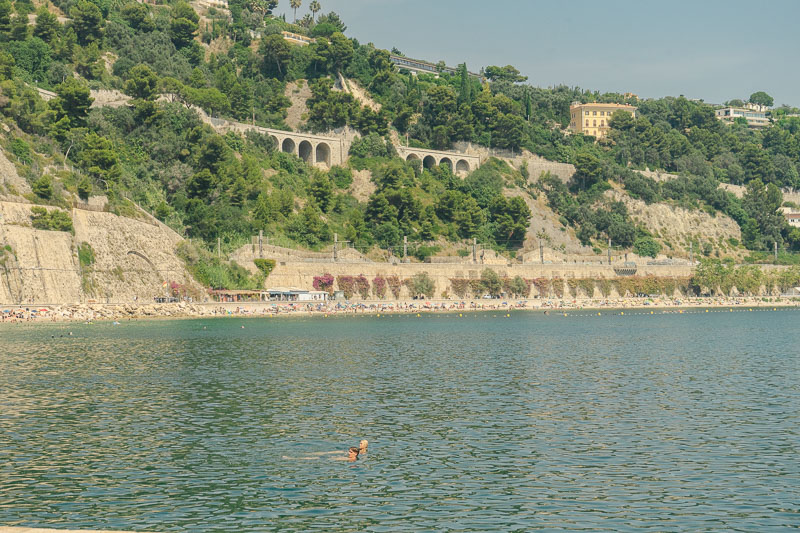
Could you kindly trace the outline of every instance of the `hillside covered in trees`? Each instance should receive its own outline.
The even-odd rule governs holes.
[[[277,0],[231,0],[227,9],[179,1],[154,4],[105,0],[0,0],[0,113],[5,128],[0,143],[30,186],[29,201],[66,207],[73,197],[106,194],[111,209],[121,214],[133,213],[132,200],[181,233],[213,247],[219,238],[230,251],[261,230],[276,244],[315,249],[331,244],[334,232],[367,254],[398,248],[406,235],[419,259],[472,239],[511,257],[534,242],[528,233],[532,207],[542,198],[571,236],[601,253],[609,241],[617,248],[655,257],[659,252],[686,256],[686,243],[669,243],[633,221],[625,205],[605,193],[613,186],[648,204],[661,203],[730,216],[741,228],[742,240],[721,248],[696,242],[695,250],[716,256],[733,250],[760,259],[777,243],[782,252],[800,251],[800,230],[789,227],[779,210],[784,202],[781,190],[800,188],[800,119],[795,108],[774,108],[771,126],[760,131],[717,121],[712,106],[680,97],[642,100],[566,87],[533,87],[513,66],[482,68],[482,79],[469,75],[465,63],[453,74],[414,74],[395,68],[388,51],[358,41],[335,12],[325,13],[315,1],[295,24],[272,16]],[[302,103],[302,129],[312,132],[357,131],[346,165],[322,169],[279,150],[268,135],[220,133],[202,121],[197,108],[212,116],[283,130],[293,100],[288,85],[308,88],[311,97]],[[497,156],[463,178],[444,165],[430,168],[398,158],[394,146],[399,140],[415,147],[448,150],[465,146],[484,147]],[[612,116],[610,137],[600,140],[566,133],[572,102],[628,102],[638,107],[638,117],[620,112]],[[525,166],[512,167],[504,158],[527,152],[576,166],[576,173],[568,183],[548,175],[531,175]],[[92,90],[120,91],[131,98],[123,105],[93,106]],[[339,79],[355,80],[375,105],[369,105],[341,88]],[[353,193],[354,181],[368,171],[371,183],[365,198]],[[637,171],[647,169],[678,174],[676,179],[658,182]],[[307,47],[285,40],[283,30],[314,39]],[[724,183],[746,187],[741,199],[719,187]],[[37,88],[55,92],[56,97],[46,102]],[[0,194],[23,194],[7,183]]]

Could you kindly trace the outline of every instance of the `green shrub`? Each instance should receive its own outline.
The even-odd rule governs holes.
[[[68,212],[57,209],[49,211],[43,207],[37,206],[31,207],[32,226],[36,229],[56,231],[64,231],[73,233],[74,231],[72,220]]]
[[[48,175],[43,175],[34,183],[32,188],[34,193],[41,198],[46,199],[50,199],[53,195],[53,189],[52,178]]]
[[[95,262],[95,255],[93,250],[90,244],[86,242],[81,242],[78,247],[78,255],[80,264],[84,269],[92,266]]]
[[[406,284],[412,296],[420,296],[429,297],[433,296],[435,287],[432,279],[426,271],[415,275],[405,281]]]
[[[439,252],[441,248],[438,246],[432,246],[420,245],[415,248],[413,252],[414,257],[415,257],[421,261],[423,261]]]
[[[91,180],[87,176],[83,176],[77,184],[77,190],[79,197],[85,201],[88,200],[93,188]]]
[[[332,166],[329,171],[328,174],[329,179],[333,182],[336,187],[340,189],[347,189],[352,183],[353,179],[352,172],[349,168],[345,168],[337,166]]]
[[[654,238],[647,236],[637,238],[633,245],[633,252],[642,257],[651,257],[655,258],[661,250],[661,246]]]
[[[31,150],[28,144],[22,139],[17,137],[12,140],[10,144],[10,150],[17,158],[20,162],[29,165],[33,162]]]
[[[271,272],[276,266],[276,261],[271,259],[254,259],[255,266],[264,274],[264,278],[268,277]]]
[[[186,264],[187,268],[196,280],[205,286],[216,289],[237,290],[258,290],[263,288],[264,277],[261,273],[255,276],[251,276],[248,270],[232,261],[222,261],[208,250],[199,247],[188,241],[180,244],[177,249],[178,255]]]

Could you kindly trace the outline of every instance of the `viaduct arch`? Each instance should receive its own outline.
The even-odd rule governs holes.
[[[349,143],[342,137],[332,137],[279,130],[209,117],[210,124],[220,131],[235,131],[241,133],[253,131],[269,136],[274,140],[276,148],[284,152],[293,154],[310,164],[325,168],[343,164],[348,158]],[[437,165],[447,164],[456,175],[464,175],[478,168],[482,162],[479,156],[466,154],[461,152],[433,150],[403,146],[396,146],[398,155],[407,161],[420,160],[424,168],[430,168]]]
[[[430,168],[434,166],[444,164],[450,166],[454,173],[459,175],[463,175],[474,170],[480,166],[481,162],[479,156],[465,154],[458,152],[432,150],[402,146],[397,147],[398,155],[407,161],[421,160],[423,168]]]
[[[310,164],[325,168],[329,168],[334,165],[341,165],[347,158],[344,139],[304,133],[298,133],[262,127],[220,119],[211,118],[212,125],[217,129],[225,131],[235,131],[241,133],[248,131],[254,131],[269,136],[274,140],[276,149],[286,153],[290,153],[297,156]]]

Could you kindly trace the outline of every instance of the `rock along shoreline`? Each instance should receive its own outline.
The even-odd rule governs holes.
[[[356,316],[407,313],[453,313],[499,311],[530,311],[572,313],[583,310],[604,311],[635,309],[664,312],[678,312],[682,309],[699,308],[717,309],[770,308],[800,308],[800,298],[793,297],[749,298],[696,297],[672,299],[661,298],[573,299],[568,300],[544,299],[500,300],[424,300],[341,302],[329,302],[325,304],[283,303],[262,302],[256,303],[201,303],[137,304],[132,303],[116,304],[32,305],[0,306],[0,324],[13,323],[84,322],[153,319],[189,319],[194,318],[324,316]]]

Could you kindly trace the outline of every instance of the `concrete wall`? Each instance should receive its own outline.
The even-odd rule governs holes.
[[[446,291],[453,295],[450,279],[455,278],[479,279],[484,268],[491,268],[501,277],[511,277],[520,276],[526,279],[545,278],[602,278],[611,279],[617,277],[612,266],[604,265],[524,265],[442,264],[411,263],[407,264],[365,263],[361,264],[345,263],[334,263],[320,264],[299,262],[279,261],[276,267],[267,280],[266,286],[287,286],[312,289],[313,277],[328,273],[334,276],[363,274],[371,283],[376,274],[385,277],[395,275],[405,279],[422,272],[429,273],[435,284],[435,292],[437,296]],[[640,267],[636,274],[640,276],[677,277],[689,277],[692,271],[689,266],[667,266],[654,265]],[[409,296],[404,287],[401,297]]]
[[[110,213],[71,209],[75,233],[36,230],[30,227],[30,205],[11,202],[0,202],[0,246],[11,245],[15,258],[7,262],[5,268],[0,267],[0,304],[13,303],[76,303],[90,300],[133,301],[135,296],[142,302],[165,294],[164,282],[174,282],[200,289],[186,272],[182,261],[175,254],[175,247],[182,239],[173,231],[159,223],[119,217]],[[96,260],[90,271],[82,272],[77,253],[78,245],[83,242],[90,243]]]

